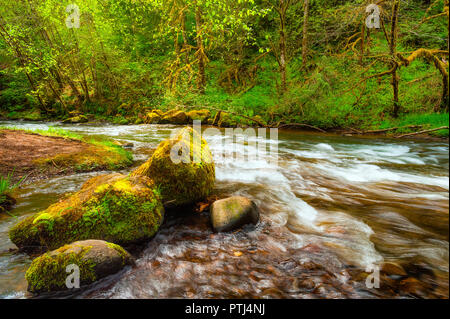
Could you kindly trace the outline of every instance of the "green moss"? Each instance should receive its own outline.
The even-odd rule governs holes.
[[[188,127],[179,132],[174,139],[169,139],[164,141],[160,144],[150,160],[134,171],[130,176],[138,176],[142,175],[151,177],[159,187],[164,203],[169,203],[174,206],[180,206],[194,203],[203,199],[209,195],[213,189],[215,180],[215,167],[211,153],[206,141],[196,132],[191,128]],[[178,163],[174,162],[171,157],[172,150],[183,150],[180,155]],[[194,144],[194,139],[202,142]]]
[[[65,271],[67,266],[73,264],[78,266],[80,270],[80,284],[83,285],[93,282],[97,279],[96,274],[94,269],[96,265],[92,260],[86,260],[83,258],[92,247],[79,247],[79,249],[72,249],[72,247],[67,245],[60,248],[54,252],[47,253],[33,260],[25,275],[25,277],[28,283],[28,290],[35,293],[40,292],[45,292],[63,290],[66,288],[66,279],[69,274]]]
[[[161,118],[162,112],[157,112],[153,110],[146,115],[145,119],[145,123],[150,124],[155,124],[160,122]]]
[[[121,256],[122,260],[122,265],[125,265],[129,257],[128,251],[127,253],[122,247],[118,245],[113,243],[107,242],[106,244],[109,248],[113,249]]]
[[[80,191],[60,203],[56,203],[41,213],[29,217],[14,226],[9,233],[11,241],[21,248],[29,248],[38,246],[48,249],[53,249],[72,242],[87,239],[99,239],[125,245],[151,238],[156,234],[163,220],[164,211],[158,191],[154,191],[155,185],[148,177],[128,177],[118,174],[99,176],[88,182]]]
[[[87,123],[89,120],[86,116],[82,115],[76,115],[78,116],[71,117],[67,119],[64,120],[63,123],[70,123],[74,124],[79,123]]]
[[[180,111],[174,110],[175,111],[170,111],[162,115],[160,122],[160,123],[165,124],[176,124],[181,125],[186,124],[190,121],[188,117],[184,111]]]
[[[206,121],[210,118],[211,114],[209,110],[203,109],[205,110],[196,110],[188,112],[185,114],[192,120],[199,120],[203,122],[208,122]]]

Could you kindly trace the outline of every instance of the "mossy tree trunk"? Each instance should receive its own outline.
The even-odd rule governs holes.
[[[279,4],[278,7],[275,7],[279,17],[279,57],[277,57],[279,68],[281,84],[281,94],[285,93],[287,90],[287,46],[286,23],[286,17],[288,8],[291,4],[291,0],[279,0]]]
[[[205,94],[206,80],[206,74],[205,69],[206,61],[205,50],[203,42],[203,27],[201,7],[197,6],[195,11],[196,31],[197,50],[198,66],[198,77],[197,81],[198,89],[201,94]]]
[[[304,15],[303,28],[302,49],[302,67],[304,68],[306,67],[308,50],[308,33],[309,13],[309,0],[304,0]]]
[[[397,47],[398,31],[398,24],[399,0],[395,0],[393,4],[392,13],[391,29],[390,40],[390,52],[392,60],[393,68],[391,83],[393,90],[393,116],[398,117],[399,110],[400,106],[399,101],[399,79],[397,71],[398,67],[396,60]]]

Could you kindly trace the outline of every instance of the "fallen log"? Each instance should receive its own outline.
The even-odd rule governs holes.
[[[392,131],[394,131],[405,128],[414,129],[423,127],[423,125],[410,125],[408,126],[396,127],[384,129],[375,130],[363,131],[359,131],[355,129],[351,128],[350,129],[354,132],[345,132],[342,134],[357,134],[361,135],[366,134],[377,134],[386,133]]]
[[[412,133],[405,134],[395,137],[397,138],[401,138],[423,134],[437,131],[447,129],[448,131],[449,127],[450,126],[443,126],[445,127],[441,127],[433,129],[425,130]]]
[[[305,127],[317,130],[321,132],[326,133],[326,131],[317,127],[311,125],[299,123],[292,123],[290,124],[286,124],[280,125],[274,128],[283,129],[281,128],[294,127]]]

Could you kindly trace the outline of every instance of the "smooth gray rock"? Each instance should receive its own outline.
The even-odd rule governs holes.
[[[211,207],[211,212],[210,216],[214,232],[225,232],[234,230],[246,224],[257,224],[259,220],[259,209],[253,201],[245,197],[236,196],[214,202]]]

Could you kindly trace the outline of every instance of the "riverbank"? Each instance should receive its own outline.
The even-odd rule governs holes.
[[[435,141],[449,141],[449,132],[448,128],[438,130],[437,128],[448,127],[449,123],[449,114],[430,114],[421,116],[417,115],[408,116],[394,120],[385,121],[377,125],[349,127],[342,127],[326,128],[318,127],[305,123],[283,123],[267,124],[261,117],[256,117],[256,121],[252,121],[250,117],[240,117],[244,120],[239,122],[239,116],[234,116],[233,123],[235,127],[262,127],[266,125],[269,127],[277,127],[281,130],[307,132],[345,136],[356,136],[364,138],[378,138],[383,137],[392,138],[423,139]],[[90,114],[85,115],[89,122],[81,123],[72,123],[74,124],[90,126],[95,125],[133,125],[148,124],[148,115],[155,111],[151,110],[139,116],[126,118],[124,117],[100,117]],[[22,121],[27,121],[35,123],[46,122],[61,122],[65,119],[57,118],[43,118],[35,119],[23,118],[0,116],[0,121],[17,121],[18,124]],[[207,119],[201,123],[207,123],[207,127],[222,127],[218,123],[214,124]],[[174,125],[185,124],[192,124],[192,119],[186,117],[185,123],[165,123]],[[209,113],[214,115],[209,117],[214,120],[218,113]],[[162,114],[167,112],[159,111]]]
[[[98,139],[87,139],[60,129],[51,128],[47,130],[29,131],[10,128],[0,128],[0,140],[2,147],[0,151],[0,175],[5,176],[13,172],[12,181],[16,181],[25,178],[29,180],[45,179],[53,176],[66,175],[78,172],[86,172],[105,169],[116,170],[132,165],[132,154],[110,141]]]

